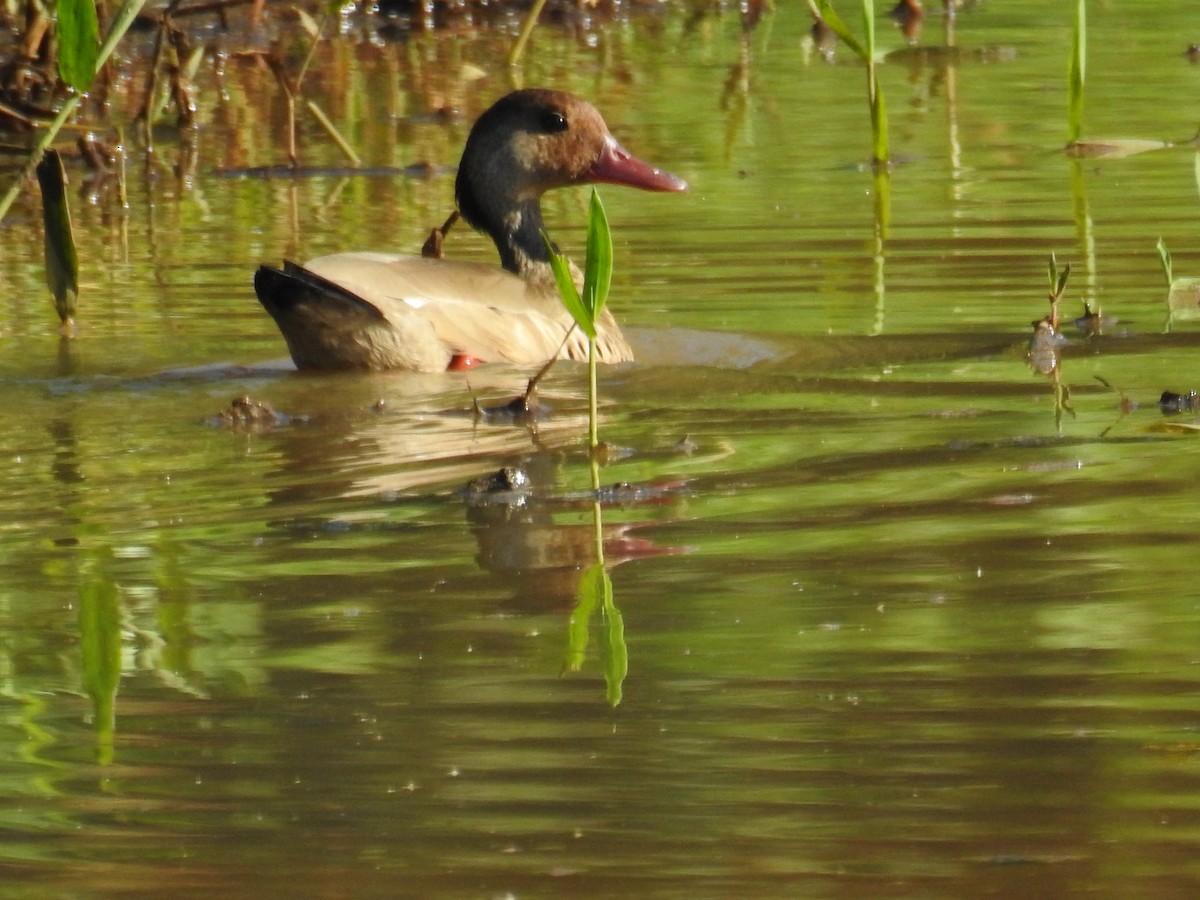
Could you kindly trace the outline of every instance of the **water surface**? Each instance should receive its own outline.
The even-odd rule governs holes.
[[[1159,394],[1200,388],[1200,328],[1168,313],[1155,241],[1171,247],[1177,275],[1199,274],[1195,148],[1077,161],[1063,155],[1069,13],[1015,0],[969,7],[948,51],[940,18],[881,68],[897,158],[885,224],[871,174],[863,73],[842,51],[831,66],[806,49],[807,17],[783,5],[746,35],[736,14],[635,16],[588,35],[542,31],[521,75],[589,95],[626,146],[690,179],[683,197],[602,189],[618,245],[613,306],[642,351],[639,364],[603,372],[603,438],[633,453],[603,467],[603,483],[634,486],[603,509],[604,545],[629,664],[615,708],[604,675],[610,629],[596,614],[579,671],[564,671],[580,575],[595,556],[585,457],[586,373],[558,365],[541,391],[552,414],[535,429],[474,421],[470,404],[510,399],[530,374],[502,366],[464,375],[296,375],[249,282],[257,263],[345,249],[415,249],[452,206],[452,167],[472,117],[509,86],[502,59],[509,37],[454,32],[391,40],[358,21],[318,56],[314,92],[372,166],[429,165],[430,177],[235,178],[226,170],[281,163],[282,114],[268,73],[236,55],[198,75],[201,127],[191,174],[175,171],[181,136],[164,126],[156,166],[132,165],[129,210],[83,185],[74,199],[85,270],[78,337],[61,346],[41,278],[39,212],[31,197],[3,223],[0,384],[8,425],[0,433],[0,677],[0,896],[827,897],[1193,897],[1200,886],[1200,658],[1195,415],[1160,412]],[[1187,139],[1200,69],[1183,57],[1192,8],[1181,1],[1090,9],[1087,137]],[[1062,311],[1071,320],[1088,304],[1119,320],[1101,336],[1071,336],[1054,377],[1032,372],[1024,357],[1031,321],[1046,314],[1046,263],[1073,266]],[[537,488],[523,503],[471,505],[463,486],[504,466],[524,466]],[[271,428],[223,428],[212,417],[245,394],[290,417]],[[579,252],[587,193],[547,198],[554,235]],[[337,150],[306,123],[306,165],[342,166]],[[450,253],[490,261],[484,239],[456,231]],[[880,36],[899,50],[903,40],[881,19]]]

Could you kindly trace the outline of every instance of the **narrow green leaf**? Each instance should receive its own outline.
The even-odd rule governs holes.
[[[589,209],[589,219],[586,248],[585,275],[582,301],[584,306],[589,312],[594,323],[606,304],[610,288],[613,268],[613,255],[611,233],[603,206],[597,191],[593,188]]]
[[[594,320],[585,306],[576,287],[569,262],[565,256],[559,252],[547,234],[542,234],[548,250],[550,263],[559,293],[564,306],[588,339],[594,339],[596,334]]]
[[[850,30],[840,18],[834,9],[830,0],[814,0],[820,17],[839,38],[850,47],[853,52],[866,62],[871,59],[871,54],[858,38]]]
[[[1068,145],[1076,143],[1080,139],[1082,128],[1084,97],[1086,45],[1086,0],[1077,0],[1069,72],[1069,102]]]
[[[58,69],[62,81],[79,91],[87,91],[96,75],[99,51],[99,28],[95,0],[57,0]]]
[[[54,298],[55,306],[62,324],[67,325],[75,315],[78,290],[78,260],[69,209],[66,199],[64,170],[58,151],[48,150],[36,170],[42,196],[44,227],[44,259],[47,284]]]
[[[1055,298],[1061,298],[1064,292],[1071,269],[1070,264],[1067,264],[1059,275],[1055,289]]]
[[[563,672],[579,672],[585,660],[589,639],[590,618],[603,600],[603,586],[597,574],[597,569],[607,579],[603,564],[595,564],[584,572],[580,579],[577,589],[577,602],[569,617],[568,632],[568,644],[563,665]]]

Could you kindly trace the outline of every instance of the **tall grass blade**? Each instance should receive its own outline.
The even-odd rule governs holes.
[[[890,157],[888,139],[886,104],[878,84],[876,64],[876,37],[873,0],[863,0],[862,4],[864,28],[866,39],[865,49],[867,53],[866,61],[868,72],[868,86],[873,142],[873,158],[877,167],[886,165]]]
[[[1069,96],[1068,145],[1078,142],[1081,137],[1084,100],[1086,44],[1086,0],[1077,0],[1069,72]]]
[[[890,155],[886,106],[883,94],[877,84],[873,84],[873,94],[871,106],[871,119],[873,138],[873,157],[877,167],[884,167],[889,163]],[[870,78],[875,79],[874,70]]]
[[[875,31],[873,0],[862,0],[862,7],[865,41],[866,58],[868,62],[873,64],[876,52]]]

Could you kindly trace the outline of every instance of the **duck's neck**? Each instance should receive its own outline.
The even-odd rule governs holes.
[[[492,238],[497,248],[504,268],[526,279],[550,273],[550,259],[543,235],[544,225],[539,200],[531,199],[513,205],[494,223],[487,223],[484,228]]]

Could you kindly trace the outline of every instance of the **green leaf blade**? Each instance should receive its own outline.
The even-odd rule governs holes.
[[[36,171],[42,195],[44,230],[44,255],[46,282],[52,294],[61,323],[65,326],[75,317],[78,289],[78,258],[65,187],[65,172],[58,151],[51,150],[46,152]]]
[[[611,233],[604,208],[597,191],[593,189],[590,201],[586,253],[583,305],[590,313],[593,325],[606,304],[610,288],[613,268],[613,254]]]
[[[871,59],[870,52],[845,24],[837,14],[829,0],[815,0],[818,12],[821,18],[829,27],[860,59],[867,61]]]
[[[543,231],[543,237],[548,251],[550,264],[562,303],[578,326],[590,340],[595,340],[595,329],[594,318],[586,307],[575,284],[569,261],[555,246],[548,236]]]
[[[99,28],[97,14],[94,0],[58,0],[57,7],[58,67],[60,76],[64,83],[79,91],[86,91],[91,85],[97,70],[99,54]]]

